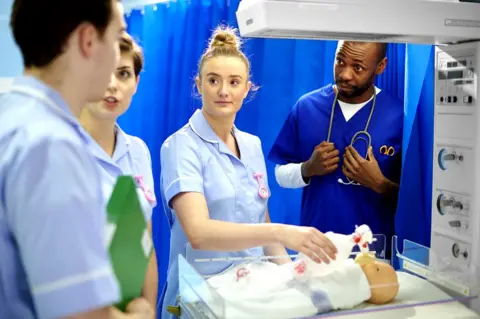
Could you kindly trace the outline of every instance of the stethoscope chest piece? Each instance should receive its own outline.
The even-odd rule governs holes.
[[[353,136],[350,142],[350,146],[354,146],[354,145],[358,140],[362,140],[365,142],[366,146],[365,154],[360,154],[365,158],[367,157],[368,151],[372,144],[372,138],[368,131],[369,126],[372,118],[375,106],[376,100],[376,92],[374,88],[373,99],[372,104],[368,119],[364,128],[364,130],[356,132]],[[338,99],[338,92],[337,92],[334,99],[331,110],[330,121],[328,131],[327,142],[330,142],[332,128],[335,109]],[[341,178],[337,179],[340,184],[349,185],[361,185],[353,181],[352,181],[347,177],[348,182],[344,182]]]

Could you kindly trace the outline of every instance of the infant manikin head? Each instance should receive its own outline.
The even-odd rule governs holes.
[[[393,300],[397,295],[399,288],[399,284],[397,275],[393,267],[385,263],[376,261],[372,261],[360,265],[369,283],[371,292],[371,297],[367,302],[378,305],[386,304]]]

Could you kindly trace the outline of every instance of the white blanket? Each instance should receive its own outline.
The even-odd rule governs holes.
[[[221,274],[208,279],[208,283],[216,290],[223,299],[223,303],[214,304],[209,306],[218,313],[221,318],[229,319],[252,318],[283,318],[288,319],[298,317],[315,315],[317,311],[310,298],[302,292],[294,288],[289,287],[288,284],[293,278],[293,273],[286,267],[280,267],[274,263],[266,262],[253,262],[236,266]]]
[[[298,261],[280,266],[270,262],[255,262],[239,265],[223,273],[208,279],[208,283],[214,288],[223,299],[220,303],[208,305],[223,318],[227,319],[254,318],[283,318],[287,319],[310,316],[338,309],[349,309],[370,298],[370,290],[368,282],[359,266],[349,259],[341,266],[337,264],[334,270],[325,275],[312,277],[311,274],[316,273],[314,268],[315,264],[308,264],[300,275],[297,271]]]
[[[344,262],[343,267],[338,267],[327,275],[314,277],[309,280],[312,294],[318,293],[320,291],[326,292],[333,308],[328,310],[350,309],[369,299],[370,299],[371,293],[369,283],[364,273],[359,265],[355,263],[351,258]]]
[[[381,319],[385,318],[394,319],[423,319],[427,318],[444,319],[479,319],[480,315],[459,302],[436,303],[436,301],[445,300],[452,297],[433,284],[425,280],[401,271],[397,271],[400,287],[398,295],[390,304],[378,306],[363,302],[350,310],[346,310],[344,315],[342,309],[333,313],[334,318],[357,319]],[[217,287],[221,287],[219,291],[230,296],[233,300],[226,300],[225,307],[222,302],[208,302],[209,307],[215,312],[218,318],[260,318],[269,319],[280,318],[289,319],[301,317],[314,316],[318,313],[310,314],[317,311],[312,302],[308,303],[302,295],[296,294],[292,298],[285,298],[286,294],[278,294],[271,300],[268,296],[257,298],[252,297],[250,301],[236,301],[232,290],[227,289],[227,275],[223,284],[219,277],[211,277],[211,281],[216,283]],[[293,309],[299,301],[305,303],[302,307],[307,309],[302,314],[300,309]],[[287,302],[278,302],[274,307],[268,304],[281,297],[282,301],[287,300]],[[428,302],[435,302],[430,305],[420,304]],[[231,269],[221,275],[225,275],[233,270]],[[196,292],[202,295],[202,291]],[[399,306],[402,308],[394,308]]]

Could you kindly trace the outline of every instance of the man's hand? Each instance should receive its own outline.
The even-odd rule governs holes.
[[[309,178],[313,176],[319,176],[328,174],[336,170],[340,161],[339,156],[339,151],[335,149],[334,143],[324,142],[316,146],[309,160],[305,162],[302,166],[302,176],[305,178]]]
[[[360,156],[353,146],[348,146],[345,151],[342,171],[344,175],[350,179],[355,181],[362,185],[371,189],[378,193],[383,193],[385,187],[386,179],[381,170],[374,156],[371,145],[368,151],[367,160]]]

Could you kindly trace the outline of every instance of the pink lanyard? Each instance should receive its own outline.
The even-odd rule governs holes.
[[[259,189],[258,190],[259,196],[267,200],[269,193],[263,181],[263,174],[261,173],[254,173],[254,177],[257,181],[259,185]]]
[[[146,198],[149,203],[154,203],[155,201],[155,197],[153,192],[148,188],[144,182],[143,176],[139,175],[138,175],[134,177],[134,178],[138,187],[142,190]]]

